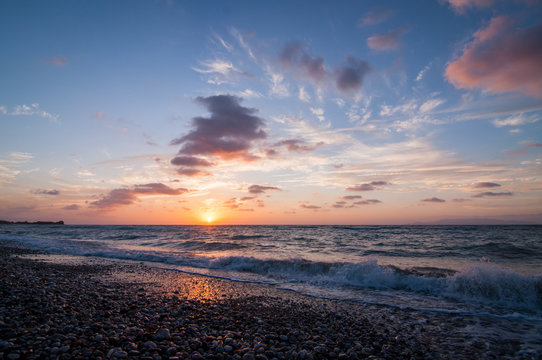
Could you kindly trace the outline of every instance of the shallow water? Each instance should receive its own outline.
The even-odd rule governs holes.
[[[481,313],[490,316],[542,319],[542,226],[70,226],[5,225],[0,227],[0,240],[16,241],[31,247],[63,254],[93,256],[154,262],[160,267],[241,281],[260,282],[318,297],[343,299],[457,314]]]

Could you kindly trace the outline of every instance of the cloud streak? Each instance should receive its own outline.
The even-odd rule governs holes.
[[[499,193],[493,192],[484,192],[471,196],[474,198],[493,197],[506,197],[513,196],[513,193],[511,192],[497,192]]]
[[[276,191],[281,191],[281,189],[277,187],[269,186],[256,185],[252,185],[248,187],[248,192],[252,194],[259,194],[264,193],[267,191],[273,190]]]

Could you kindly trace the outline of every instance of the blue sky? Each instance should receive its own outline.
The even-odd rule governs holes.
[[[496,219],[506,221],[541,222],[542,82],[542,4],[538,1],[523,0],[373,1],[333,3],[321,1],[272,2],[188,2],[156,1],[3,2],[0,6],[0,74],[2,81],[0,88],[0,217],[12,220],[58,218],[73,223],[301,223],[400,223],[429,222],[441,219]]]

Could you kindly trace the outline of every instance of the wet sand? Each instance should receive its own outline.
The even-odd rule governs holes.
[[[442,314],[367,304],[313,298],[263,284],[243,283],[161,269],[144,263],[49,254],[23,248],[15,243],[0,242],[0,356],[9,359],[25,358],[56,359],[117,359],[130,358],[153,359],[332,359],[537,359],[541,354],[527,348],[521,336],[513,336],[514,328],[506,339],[491,332],[496,325],[460,315]]]

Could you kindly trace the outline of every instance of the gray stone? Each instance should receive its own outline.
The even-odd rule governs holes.
[[[165,328],[161,328],[163,329],[159,329],[156,334],[156,338],[160,340],[166,340],[170,338],[170,333],[169,329]]]

